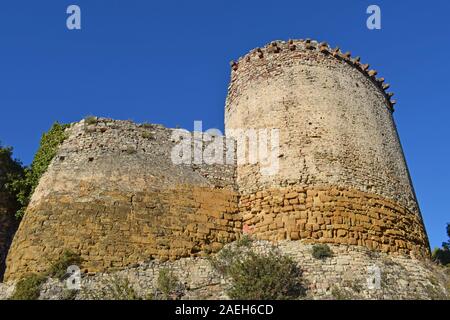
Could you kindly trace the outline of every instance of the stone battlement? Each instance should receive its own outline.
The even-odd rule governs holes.
[[[325,42],[320,42],[308,39],[298,39],[300,40],[278,41],[273,41],[262,47],[251,50],[249,53],[241,57],[236,61],[231,61],[230,64],[232,71],[231,81],[229,89],[229,99],[233,99],[234,95],[239,93],[234,93],[236,85],[235,84],[237,78],[244,79],[240,82],[246,82],[245,78],[262,78],[274,77],[283,72],[283,67],[290,65],[297,61],[313,65],[316,64],[322,64],[332,68],[337,63],[345,64],[364,75],[384,97],[386,100],[386,105],[393,113],[396,100],[392,100],[393,93],[387,91],[391,85],[386,83],[383,77],[377,78],[377,71],[370,68],[370,64],[361,64],[361,57],[352,57],[350,52],[342,52],[339,47],[332,48]]]

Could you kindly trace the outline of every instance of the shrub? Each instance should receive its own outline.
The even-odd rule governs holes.
[[[10,298],[10,300],[37,300],[39,297],[41,288],[46,279],[43,275],[34,274],[30,274],[19,280],[16,286],[15,290],[13,294]]]
[[[348,289],[346,288],[340,288],[337,286],[333,286],[331,290],[331,294],[333,299],[336,300],[352,300],[356,299],[356,298],[355,294]]]
[[[243,246],[236,242],[236,246],[223,248],[216,257],[210,260],[214,269],[230,280],[230,285],[227,291],[230,298],[235,299],[260,300],[282,300],[295,299],[299,298],[305,294],[305,290],[302,284],[301,271],[295,262],[289,257],[285,256],[280,253],[273,247],[262,253],[258,253],[254,252],[251,246]]]
[[[90,289],[84,289],[82,296],[86,299],[101,300],[142,300],[130,283],[128,279],[115,275],[110,279],[106,279],[101,283],[102,287],[98,290]]]
[[[97,117],[93,116],[88,116],[83,120],[85,120],[85,124],[88,125],[94,125],[98,123],[98,121]]]
[[[17,211],[16,215],[19,219],[22,217],[33,193],[38,184],[41,177],[47,169],[50,163],[56,154],[59,146],[67,137],[65,130],[69,125],[60,124],[56,122],[48,132],[44,133],[40,141],[40,146],[36,154],[30,167],[25,168],[24,174],[16,177],[7,186],[9,190],[15,194],[21,208]]]
[[[62,281],[67,272],[67,268],[72,265],[76,265],[80,266],[83,260],[79,255],[68,250],[65,250],[61,256],[55,261],[51,265],[47,272],[40,274],[30,274],[19,280],[16,286],[14,294],[11,297],[12,300],[34,300],[38,299],[42,285],[46,280],[48,276],[57,278]],[[73,299],[76,293],[76,290],[67,290],[64,294],[64,299]]]
[[[232,285],[228,291],[228,295],[233,299],[260,300],[286,300],[299,298],[304,293],[304,289],[300,283],[301,273],[295,262],[286,256],[282,256],[273,252],[265,254],[257,254],[251,251],[248,256],[243,260],[239,260],[232,264],[227,274],[232,278]]]
[[[153,125],[150,123],[146,122],[141,125],[143,128],[149,129],[153,128]]]
[[[111,296],[112,296],[112,300],[141,300],[141,299],[136,292],[132,286],[127,278],[124,278],[114,277],[109,287]]]
[[[135,154],[137,152],[136,148],[130,145],[131,146],[127,146],[126,150],[127,154]]]
[[[239,247],[250,247],[252,244],[253,240],[248,235],[244,235],[237,241],[236,245]]]
[[[170,299],[177,296],[179,294],[179,290],[180,284],[178,277],[174,274],[172,270],[165,268],[164,268],[159,271],[157,282],[157,287],[159,291],[163,294],[164,299]]]
[[[435,248],[432,253],[432,259],[440,264],[445,265],[450,264],[450,250],[445,248]]]
[[[318,245],[314,245],[312,249],[312,256],[317,259],[326,259],[327,257],[331,257],[333,253],[332,252],[329,246],[325,244],[316,244]]]
[[[2,147],[0,142],[0,191],[8,193],[12,199],[17,199],[17,192],[11,188],[11,185],[17,180],[23,179],[24,175],[24,169],[20,161],[13,159],[12,155],[13,149],[10,147]]]
[[[57,260],[52,263],[48,271],[48,276],[57,278],[62,281],[67,273],[67,268],[72,265],[76,265],[80,267],[83,261],[80,255],[69,250],[65,250],[62,254]]]
[[[143,131],[142,133],[142,137],[145,139],[152,139],[153,137],[152,133],[151,133],[148,131]]]
[[[239,250],[239,246],[235,247],[237,248],[226,247],[221,250],[220,251],[215,257],[208,257],[210,263],[213,268],[214,269],[220,274],[225,276],[227,273],[230,267],[239,256],[243,254]]]

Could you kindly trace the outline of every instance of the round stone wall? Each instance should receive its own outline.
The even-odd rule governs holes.
[[[278,171],[273,175],[261,174],[261,163],[239,163],[237,169],[237,184],[241,195],[240,208],[249,231],[261,238],[273,240],[298,239],[316,242],[341,243],[366,246],[372,249],[390,252],[412,253],[420,256],[428,255],[429,245],[392,115],[394,102],[390,100],[391,94],[385,91],[388,85],[357,58],[352,59],[349,53],[342,53],[324,43],[305,41],[273,42],[265,47],[256,49],[232,64],[232,73],[225,110],[225,125],[227,135],[242,129],[248,134],[248,129],[279,129]]]

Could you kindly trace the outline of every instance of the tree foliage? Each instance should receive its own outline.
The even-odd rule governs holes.
[[[40,145],[31,165],[25,168],[23,175],[17,175],[10,179],[6,185],[9,191],[14,194],[20,206],[20,207],[16,214],[17,218],[21,218],[25,212],[27,206],[34,191],[37,186],[40,179],[47,169],[50,163],[56,154],[59,146],[67,137],[65,131],[68,125],[60,124],[57,121],[48,132],[43,134],[40,141]]]
[[[432,254],[433,259],[439,263],[443,265],[447,265],[450,264],[450,223],[447,223],[446,229],[447,235],[449,239],[447,242],[443,242],[442,244],[442,248],[435,248]]]
[[[14,181],[18,180],[23,178],[24,174],[24,170],[22,164],[17,160],[12,158],[13,149],[10,147],[2,147],[0,142],[0,192],[4,192],[9,194],[13,200],[16,198],[16,194],[11,190],[7,187]]]

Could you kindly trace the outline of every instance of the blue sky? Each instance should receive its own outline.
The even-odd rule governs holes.
[[[27,164],[31,161],[42,133],[55,121],[74,122],[90,114],[140,122],[146,121],[192,129],[194,120],[202,120],[205,128],[223,128],[223,110],[229,76],[229,61],[237,58],[251,49],[276,39],[310,38],[329,42],[362,57],[363,63],[369,63],[389,82],[398,102],[394,115],[421,207],[432,248],[446,239],[445,224],[450,221],[449,194],[449,108],[450,42],[450,1],[368,1],[358,0],[322,1],[282,1],[194,0],[190,1],[86,0],[1,1],[0,8],[0,142],[15,147],[15,156]],[[69,31],[66,27],[66,8],[71,4],[80,5],[82,12],[82,31]],[[366,8],[371,4],[380,5],[382,15],[382,30],[366,29]]]

